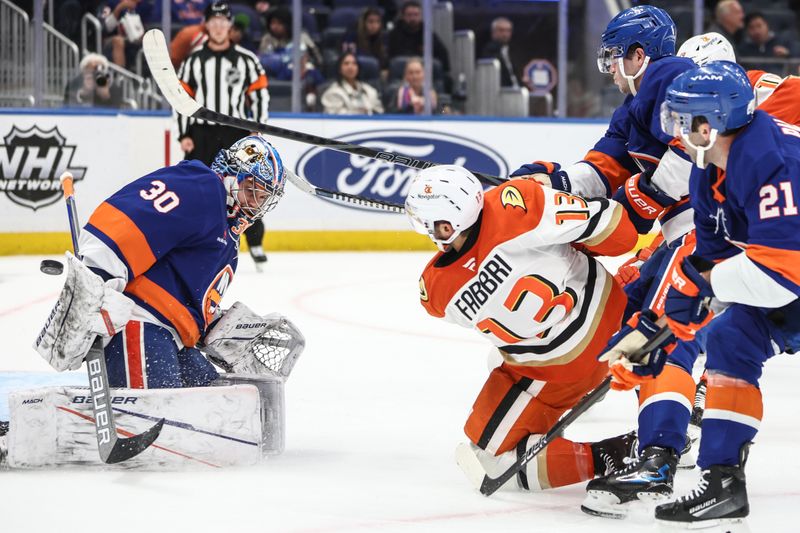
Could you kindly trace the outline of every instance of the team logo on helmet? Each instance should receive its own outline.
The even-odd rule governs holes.
[[[525,212],[527,212],[527,208],[523,196],[517,188],[513,186],[508,186],[501,192],[501,203],[504,207],[521,208]]]
[[[73,158],[77,145],[68,145],[66,139],[55,126],[49,130],[44,130],[35,125],[26,130],[13,126],[0,145],[0,191],[4,191],[10,200],[16,204],[36,210],[57,202],[62,196],[59,176],[65,171],[71,172],[75,181],[83,180],[87,167],[81,166],[73,166]]]
[[[424,189],[424,193],[427,194],[432,194],[432,186],[430,185],[425,185]]]

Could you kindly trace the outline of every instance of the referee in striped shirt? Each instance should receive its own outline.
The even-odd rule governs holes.
[[[205,13],[205,23],[208,39],[204,45],[189,56],[180,68],[179,77],[184,88],[203,106],[215,111],[238,118],[250,118],[259,122],[267,121],[269,100],[267,77],[257,57],[251,52],[231,42],[229,34],[232,23],[231,11],[227,2],[215,1],[207,6]],[[210,166],[219,150],[230,146],[246,134],[240,129],[211,123],[178,115],[179,141],[187,159],[197,159]],[[262,245],[264,230],[263,222],[258,220],[244,232],[251,255],[258,266],[267,260]]]

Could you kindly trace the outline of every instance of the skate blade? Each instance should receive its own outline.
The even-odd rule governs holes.
[[[600,491],[587,492],[586,498],[581,506],[581,510],[585,513],[594,516],[619,520],[631,517],[642,518],[647,516],[651,520],[656,506],[667,498],[664,494],[644,493],[638,494],[636,499],[621,503],[618,497],[610,492]]]
[[[672,533],[680,531],[700,531],[703,533],[751,533],[746,518],[736,518],[734,519],[720,519],[703,521],[687,523],[688,522],[675,522],[656,519],[660,531],[663,533]]]

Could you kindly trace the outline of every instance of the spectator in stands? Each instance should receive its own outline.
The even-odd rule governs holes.
[[[724,36],[727,40],[736,46],[740,45],[743,41],[744,37],[744,11],[738,0],[720,0],[717,4],[714,10],[715,18],[714,22],[708,27],[707,31],[712,32],[717,32]]]
[[[770,31],[769,24],[762,13],[758,12],[753,12],[745,18],[746,31],[748,39],[740,45],[737,52],[737,56],[742,57],[775,57],[782,58],[792,55],[791,44],[777,37]]]
[[[186,25],[195,25],[204,21],[204,11],[211,0],[172,0],[171,18],[172,24],[181,26]]]
[[[136,55],[141,46],[141,40],[144,34],[144,28],[141,16],[137,11],[140,0],[111,0],[100,5],[99,17],[102,23],[104,41],[103,39],[104,54],[116,64],[124,68],[133,64]]]
[[[422,10],[419,0],[406,0],[402,5],[399,18],[388,36],[388,54],[389,58],[401,56],[423,56],[423,29]],[[439,38],[434,34],[433,39],[433,57],[440,61],[445,73],[449,73],[449,59],[447,50]]]
[[[384,75],[388,74],[388,61],[386,37],[386,33],[383,27],[383,19],[380,10],[368,6],[359,17],[355,30],[351,29],[343,38],[342,47],[343,51],[359,55],[368,55],[376,58]]]
[[[395,97],[390,104],[390,112],[394,113],[411,114],[423,114],[425,105],[424,88],[424,69],[422,60],[416,57],[409,59],[405,66],[403,83],[398,89]],[[431,109],[435,112],[437,111],[438,99],[436,91],[431,88]]]
[[[484,47],[479,57],[482,58],[495,58],[499,60],[501,67],[501,85],[505,87],[519,87],[518,79],[515,73],[516,69],[512,63],[509,54],[509,44],[512,38],[513,28],[512,22],[508,18],[502,17],[498,17],[493,20],[491,26],[491,40]]]
[[[325,80],[323,75],[311,60],[306,47],[302,44],[301,51],[301,76],[304,111],[317,111],[318,93],[318,88]],[[293,77],[293,57],[292,42],[275,52],[260,55],[259,59],[270,79],[281,81],[291,81]]]
[[[72,107],[95,107],[118,108],[122,107],[122,89],[119,84],[114,83],[109,72],[109,66],[107,58],[100,54],[90,53],[82,59],[79,66],[81,72],[68,83],[65,92],[65,106]]]
[[[352,53],[346,52],[341,55],[337,62],[337,80],[322,94],[322,102],[324,113],[339,115],[363,115],[382,114],[384,110],[376,89],[370,85],[358,80],[359,72],[359,67],[356,56]]]
[[[267,12],[266,25],[267,30],[260,43],[258,51],[259,54],[279,53],[289,45],[292,41],[292,20],[290,11],[285,7],[278,7]],[[315,66],[322,64],[322,57],[320,52],[313,40],[306,31],[301,31],[301,43],[309,53],[309,57]]]

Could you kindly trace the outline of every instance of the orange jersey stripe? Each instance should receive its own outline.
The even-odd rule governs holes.
[[[103,233],[115,243],[124,257],[131,270],[131,277],[136,277],[142,274],[154,264],[156,259],[145,236],[135,223],[124,213],[105,201],[94,212],[89,219],[89,223]]]
[[[647,380],[642,383],[640,387],[639,398],[639,406],[643,405],[650,398],[662,393],[677,393],[686,398],[688,405],[693,405],[695,394],[695,384],[691,375],[682,368],[671,365],[665,365],[663,371],[654,380]]]
[[[180,82],[183,87],[188,94],[193,98],[195,98],[195,90],[190,87],[187,83],[181,80]]]
[[[592,238],[586,240],[582,242],[590,251],[605,256],[616,256],[621,255],[630,251],[634,248],[638,240],[638,232],[631,222],[627,213],[621,205],[615,205],[611,219],[605,230],[601,233]]]
[[[709,382],[706,400],[706,410],[716,410],[727,411],[743,415],[754,418],[760,421],[763,416],[763,403],[760,389],[750,384],[743,386],[715,386]]]
[[[144,276],[139,276],[127,285],[125,291],[137,297],[156,310],[166,318],[177,331],[184,345],[188,347],[194,347],[200,337],[200,332],[196,322],[187,308],[167,291]]]
[[[758,108],[788,123],[796,125],[800,125],[800,106],[797,104],[800,99],[800,78],[794,77],[788,77],[774,89],[772,93]]]
[[[268,86],[268,80],[265,74],[261,74],[258,79],[249,86],[246,91],[246,94],[249,94],[254,91],[262,89],[266,89]]]
[[[745,252],[748,258],[779,274],[786,279],[797,285],[800,285],[800,251],[780,249],[756,244],[751,244],[746,246]]]
[[[608,182],[612,193],[618,189],[631,175],[629,171],[615,159],[604,153],[592,150],[584,156],[584,161],[590,163],[601,172]]]

